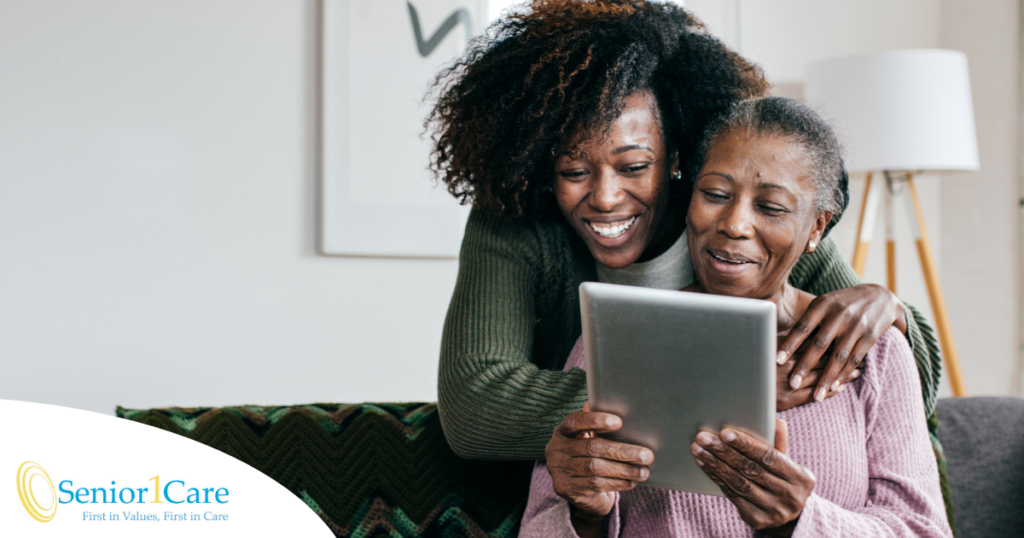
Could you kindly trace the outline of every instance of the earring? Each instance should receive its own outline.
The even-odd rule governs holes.
[[[814,252],[815,250],[817,245],[814,241],[810,241],[805,249],[805,253],[810,254]]]
[[[676,170],[672,175],[672,179],[676,181],[678,181],[682,179],[682,175],[681,171]]]

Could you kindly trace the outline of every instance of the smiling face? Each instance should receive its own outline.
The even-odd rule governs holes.
[[[802,148],[788,138],[770,135],[749,135],[744,132],[726,131],[715,138],[696,180],[687,219],[688,241],[698,281],[707,293],[765,299],[773,299],[782,293],[790,272],[809,242],[818,243],[832,214],[817,211],[814,180],[810,174]]]
[[[622,114],[611,124],[608,131],[578,143],[575,152],[558,154],[554,166],[554,194],[562,213],[583,240],[597,261],[610,268],[621,268],[636,262],[659,234],[667,208],[670,176],[676,169],[674,156],[667,155],[661,127],[655,111],[655,99],[647,92],[638,92],[624,101]]]

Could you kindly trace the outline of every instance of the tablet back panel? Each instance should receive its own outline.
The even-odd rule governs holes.
[[[580,294],[590,410],[616,414],[623,419],[623,429],[605,437],[653,449],[656,458],[646,485],[721,496],[721,491],[696,464],[689,447],[702,428],[717,432],[726,425],[739,428],[770,442],[774,439],[775,399],[776,305],[767,301],[588,282],[581,285]]]

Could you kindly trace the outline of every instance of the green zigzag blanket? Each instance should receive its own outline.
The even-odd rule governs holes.
[[[480,462],[459,459],[450,449],[442,432],[435,404],[411,403],[405,404],[387,403],[383,404],[320,404],[280,407],[246,406],[218,408],[176,408],[141,410],[117,408],[117,416],[174,432],[218,449],[258,469],[288,488],[312,508],[338,537],[355,538],[470,537],[516,537],[527,497],[532,462]]]

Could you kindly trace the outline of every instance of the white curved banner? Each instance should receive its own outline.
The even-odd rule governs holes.
[[[23,537],[101,536],[106,537],[171,537],[276,536],[333,537],[333,533],[307,505],[280,484],[248,465],[224,453],[184,437],[146,425],[106,415],[56,406],[0,399],[0,516],[0,535]]]

